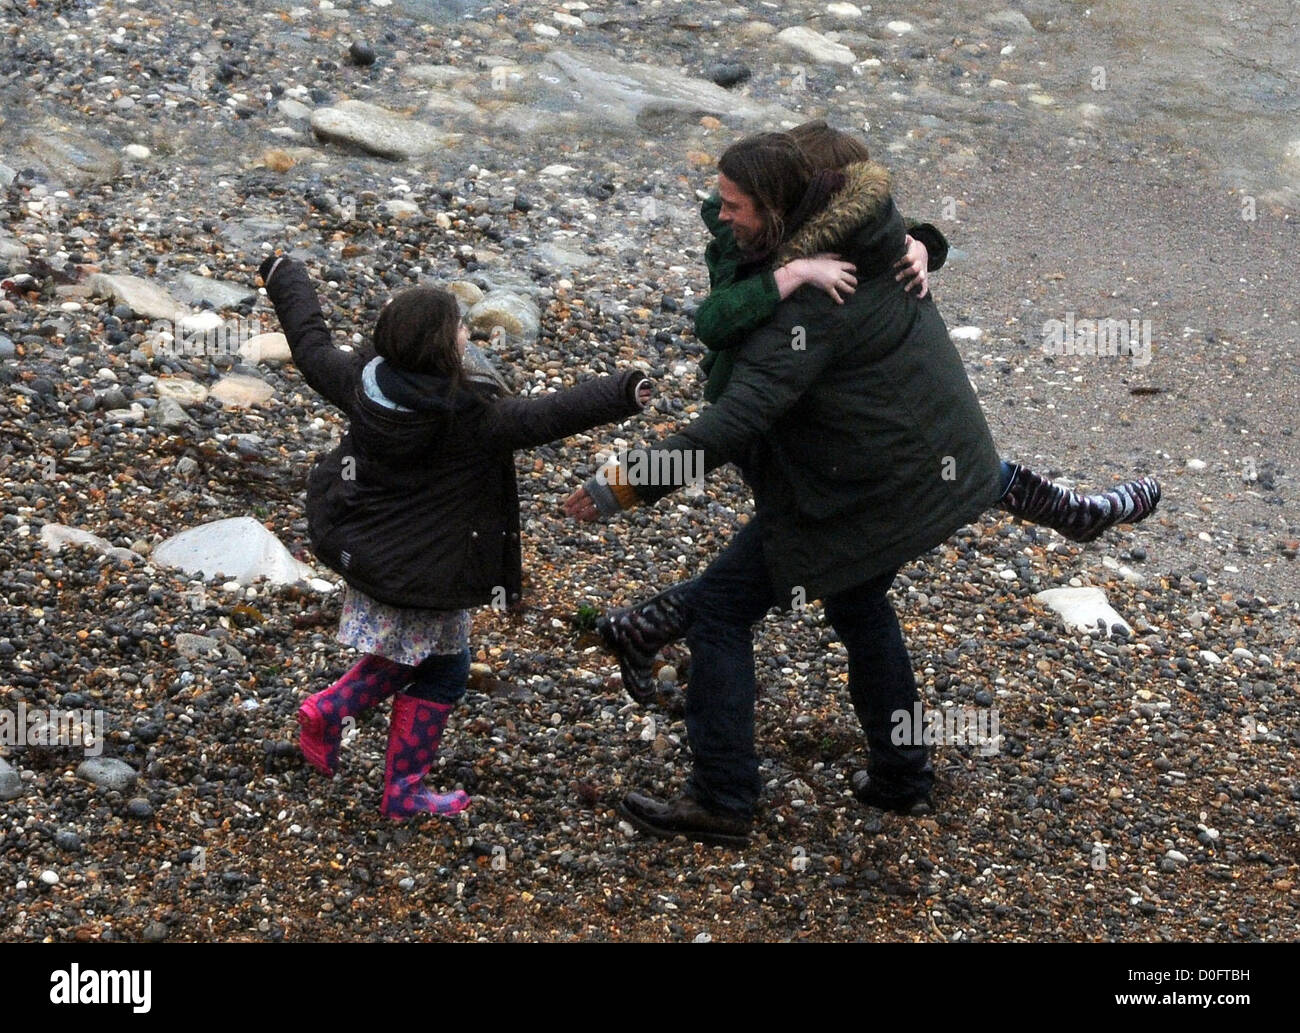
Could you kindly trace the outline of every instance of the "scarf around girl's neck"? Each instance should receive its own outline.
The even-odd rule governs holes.
[[[833,195],[845,185],[846,177],[842,171],[827,169],[814,174],[802,198],[787,216],[781,242],[764,252],[741,252],[741,265],[765,263],[776,253],[780,246],[791,238],[805,222],[825,208]]]

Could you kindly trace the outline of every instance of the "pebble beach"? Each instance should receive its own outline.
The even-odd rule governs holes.
[[[0,939],[8,941],[1294,941],[1300,933],[1300,616],[1296,302],[1281,261],[1294,250],[1297,203],[1284,160],[1179,133],[1172,115],[1147,131],[1115,19],[1081,27],[1083,5],[1032,0],[1007,6],[674,3],[236,2],[212,9],[139,2],[0,3]],[[615,811],[629,789],[675,794],[689,767],[680,685],[690,674],[684,649],[665,654],[658,704],[634,705],[592,629],[594,616],[700,572],[754,509],[736,470],[603,525],[570,522],[559,506],[610,450],[665,435],[704,408],[692,314],[708,290],[700,207],[722,149],[742,135],[818,117],[857,131],[894,175],[900,210],[941,227],[954,253],[930,282],[1003,455],[1088,491],[1150,473],[1165,486],[1156,515],[1085,546],[994,512],[902,570],[892,593],[927,709],[993,715],[997,728],[979,741],[938,745],[936,811],[919,819],[866,808],[851,793],[866,747],[847,695],[847,658],[817,604],[767,617],[756,633],[757,737],[765,789],[752,844],[740,850],[642,838]],[[519,454],[525,606],[475,611],[470,692],[454,714],[431,783],[473,796],[464,815],[397,825],[379,816],[387,711],[362,718],[333,780],[306,767],[297,748],[296,708],[358,659],[336,641],[342,580],[312,557],[304,509],[307,472],[346,427],[296,370],[254,271],[274,247],[307,263],[339,347],[363,342],[390,293],[418,283],[452,285],[489,361],[516,394],[535,394],[635,365],[656,382],[652,407],[625,423]],[[1046,353],[1042,327],[1065,317],[1151,320],[1151,360]],[[171,538],[232,519],[222,550],[256,553],[248,572],[188,573]],[[1098,588],[1119,621],[1073,628],[1038,592]],[[20,734],[29,715],[74,714],[73,741],[42,743]]]

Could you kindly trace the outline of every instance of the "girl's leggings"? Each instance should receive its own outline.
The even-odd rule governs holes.
[[[407,667],[411,672],[411,683],[403,690],[407,695],[433,702],[448,704],[456,704],[467,691],[467,682],[470,665],[470,654],[468,648],[458,653],[450,654],[432,654],[414,667]]]

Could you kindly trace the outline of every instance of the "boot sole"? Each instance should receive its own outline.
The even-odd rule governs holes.
[[[739,847],[747,846],[750,842],[750,835],[736,835],[704,832],[693,834],[684,831],[657,826],[636,814],[620,803],[617,808],[620,815],[641,832],[662,839],[672,839],[678,837],[708,845]]]
[[[428,817],[442,819],[453,818],[467,810],[472,804],[472,797],[466,796],[466,800],[463,806],[454,811],[446,812],[420,811],[410,815],[392,814],[381,805],[381,814],[393,821],[403,822],[422,817]]]

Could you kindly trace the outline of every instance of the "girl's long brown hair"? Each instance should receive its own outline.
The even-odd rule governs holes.
[[[440,288],[418,286],[398,292],[382,309],[375,328],[374,343],[376,352],[386,360],[408,371],[438,375],[450,379],[457,386],[465,380],[457,342],[460,320],[459,306],[456,296]]]

